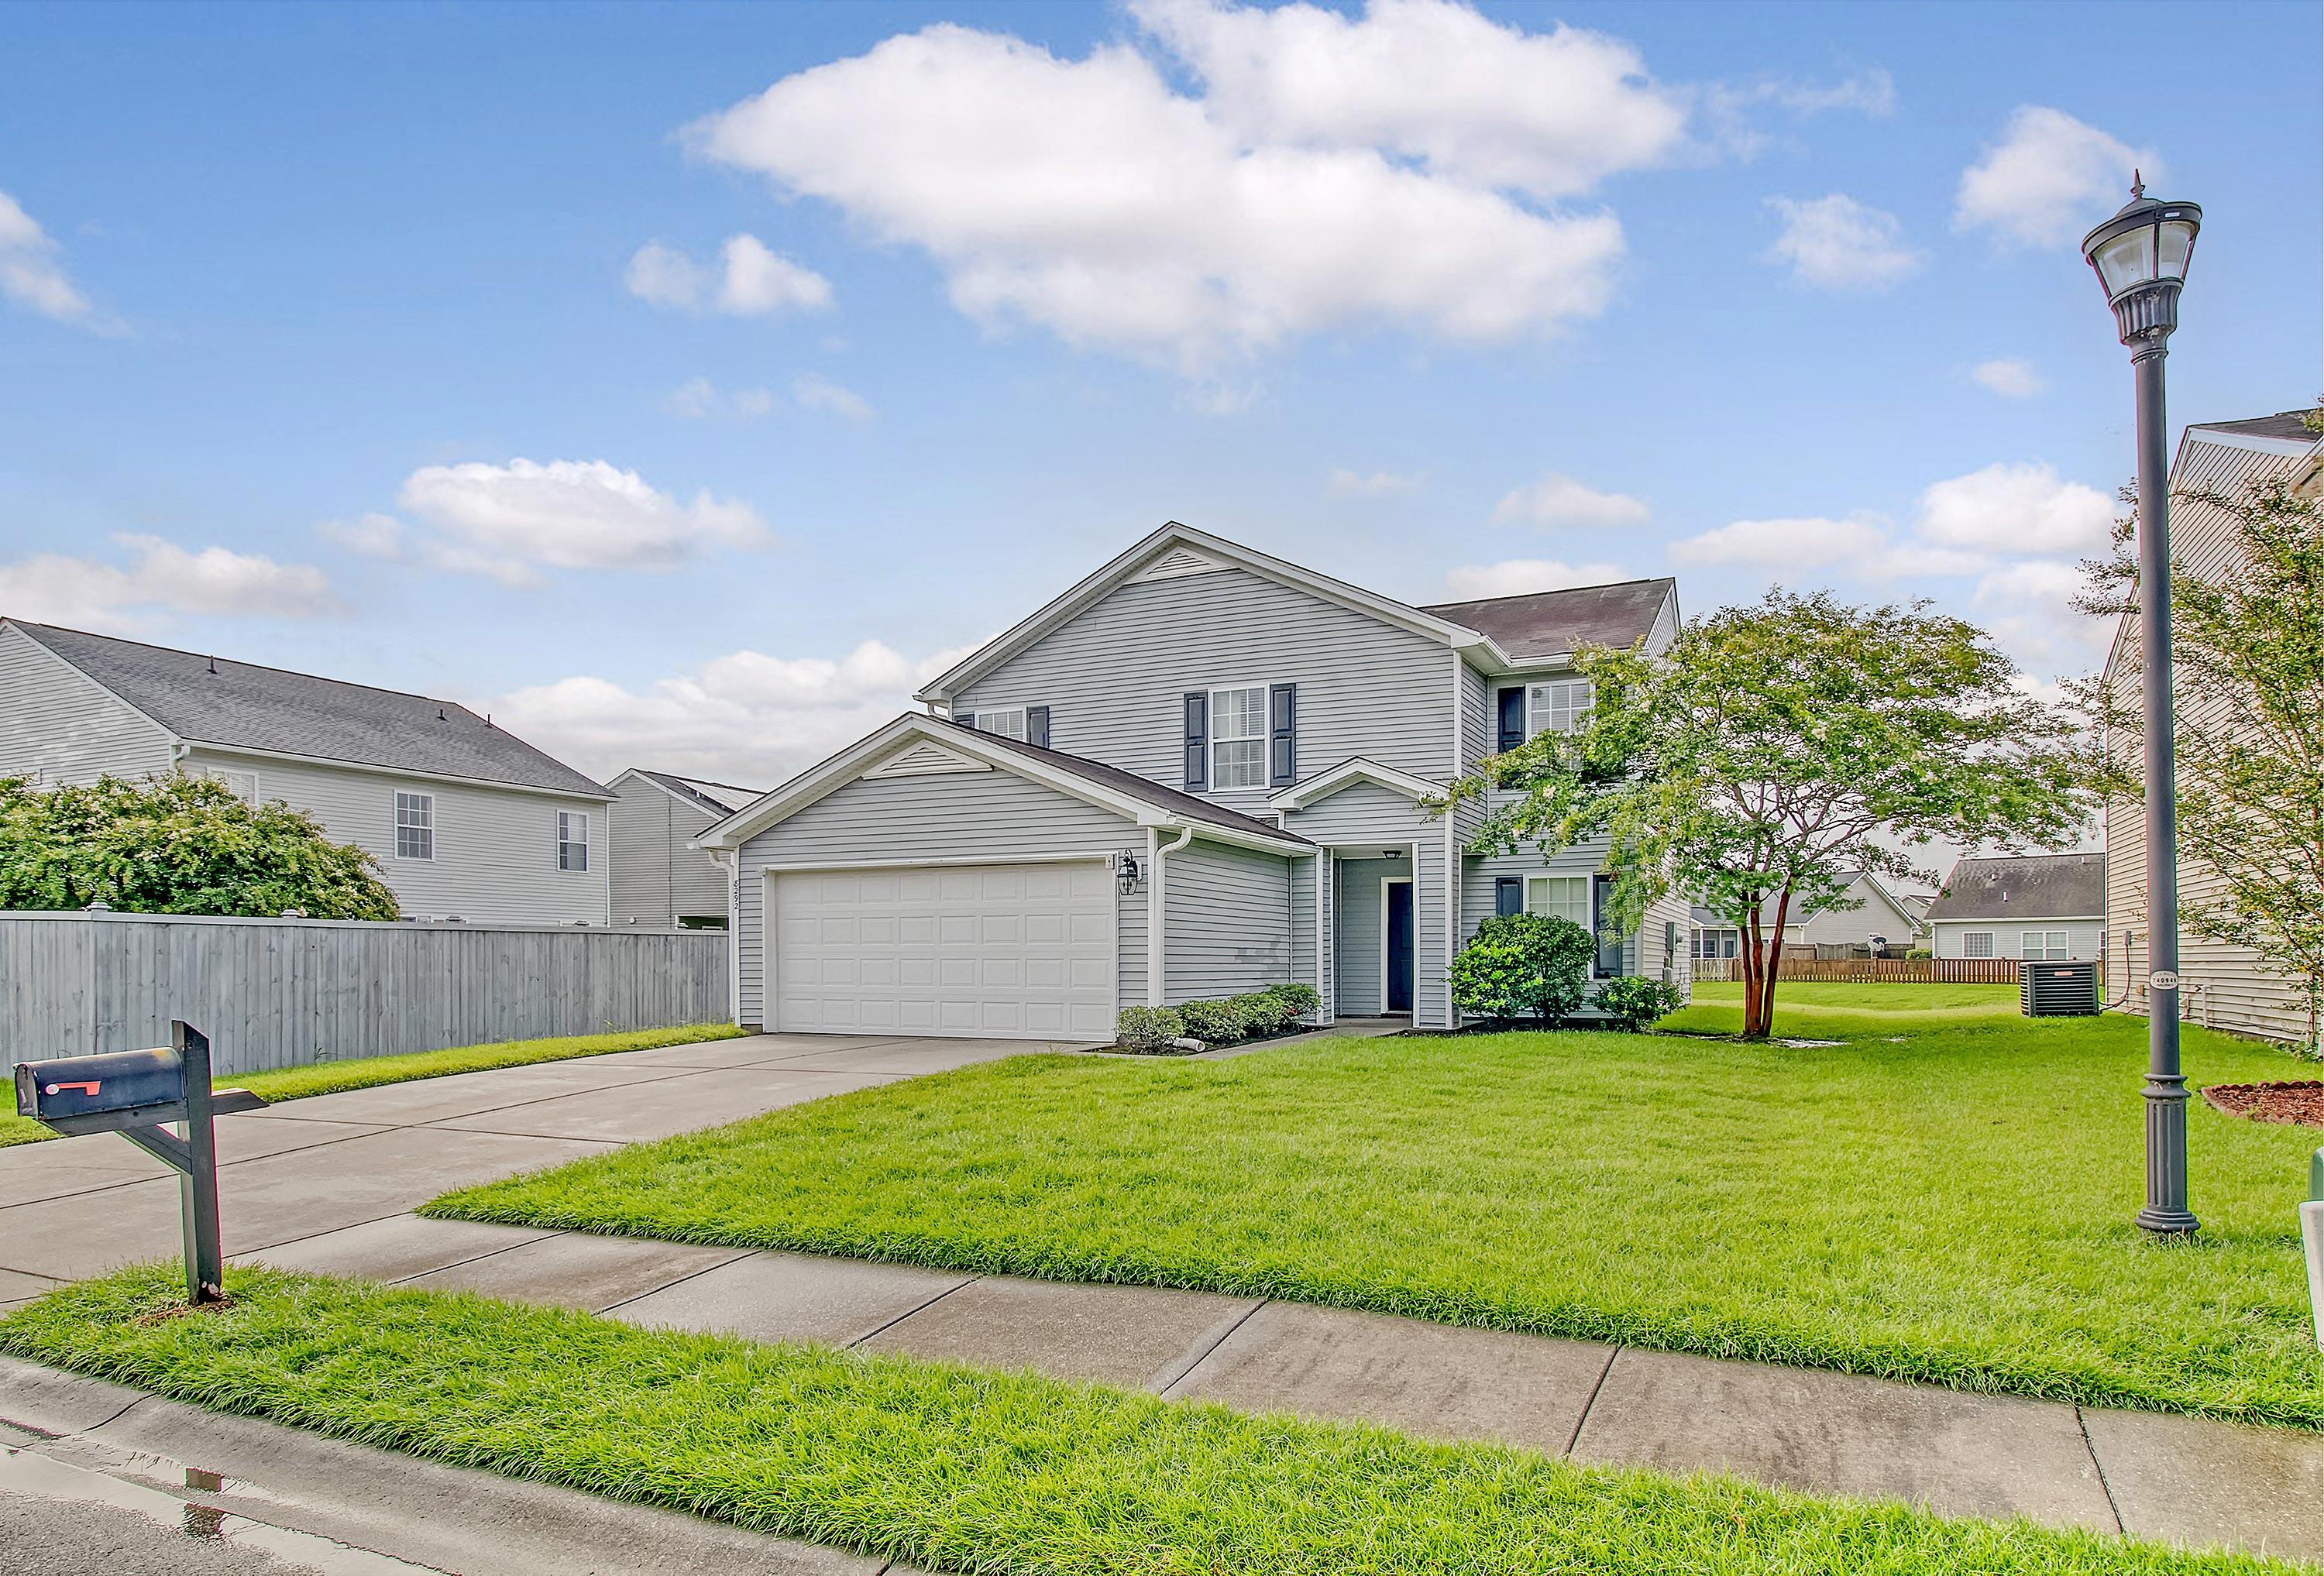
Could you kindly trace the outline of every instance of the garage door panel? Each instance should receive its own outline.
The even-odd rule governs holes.
[[[779,875],[774,889],[774,1019],[790,1031],[885,1031],[957,1036],[1111,1037],[1116,1005],[1118,900],[1110,871],[1098,861]]]

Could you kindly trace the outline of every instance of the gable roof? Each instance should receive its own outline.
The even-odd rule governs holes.
[[[2103,853],[2074,853],[2013,857],[1966,858],[1958,862],[1923,917],[1930,922],[2033,920],[2103,917],[2106,912]]]
[[[1173,521],[1151,533],[927,684],[913,698],[925,702],[945,701],[1066,622],[1167,553],[1185,548],[1322,597],[1461,650],[1480,649],[1487,660],[1499,660],[1503,655],[1489,639],[1471,627]]]
[[[687,806],[723,818],[763,795],[767,790],[747,788],[642,768],[631,767],[611,779],[616,785],[622,778],[633,775],[645,779]]]
[[[1290,853],[1315,846],[1300,835],[1105,763],[989,733],[943,717],[908,713],[705,830],[693,840],[692,846],[730,848],[836,790],[917,742],[927,741],[1113,810],[1141,825],[1172,827],[1188,825],[1217,840]]]
[[[180,739],[235,751],[369,766],[421,776],[466,779],[599,798],[613,797],[602,786],[456,703],[10,618],[10,624]]]
[[[2188,432],[2284,440],[2306,446],[2318,440],[2319,434],[2307,426],[2308,410],[2294,410],[2260,417],[2190,425]]]
[[[1675,579],[1661,577],[1501,597],[1428,605],[1420,610],[1477,631],[1492,640],[1507,656],[1516,659],[1567,655],[1588,644],[1625,649],[1650,633],[1665,604],[1675,596]]]

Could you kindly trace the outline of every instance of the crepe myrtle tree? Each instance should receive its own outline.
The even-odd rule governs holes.
[[[2200,935],[2247,948],[2301,987],[2307,1001],[2307,1054],[2318,1055],[2324,1029],[2324,512],[2279,477],[2267,477],[2234,493],[2181,493],[2177,499],[2215,511],[2230,549],[2217,568],[2197,576],[2174,564],[2172,577],[2178,834],[2181,853],[2209,877],[2178,908],[2182,922]],[[2141,800],[2144,729],[2138,645],[2132,641],[2111,683],[2104,673],[2070,683],[2068,693],[2098,739],[2087,757],[2093,790],[2109,798]],[[2089,561],[2082,611],[2110,620],[2138,612],[2135,519],[2117,520],[2111,556]],[[2324,430],[2324,410],[2310,414],[2310,429]]]
[[[2085,813],[2067,717],[2028,695],[2009,659],[1974,625],[1931,612],[1927,602],[1861,607],[1774,588],[1758,602],[1692,618],[1666,650],[1591,649],[1578,654],[1578,669],[1593,683],[1593,705],[1571,733],[1547,733],[1486,761],[1441,801],[1481,800],[1488,815],[1471,848],[1486,854],[1533,845],[1547,852],[1606,838],[1617,922],[1635,929],[1645,907],[1674,887],[1744,933],[1744,1035],[1769,1034],[1786,925],[1794,913],[1853,906],[1845,892],[1858,871],[1935,880],[1909,853],[1938,839],[1962,846],[2052,844],[2076,830]]]

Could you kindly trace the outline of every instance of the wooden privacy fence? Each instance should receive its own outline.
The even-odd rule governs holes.
[[[2009,959],[1874,959],[1823,960],[1786,954],[1779,962],[1779,980],[1834,982],[1954,983],[2019,984],[2019,963]],[[1744,978],[1741,959],[1706,962],[1698,968],[1697,979],[1739,982]]]
[[[167,1044],[172,1018],[190,1022],[210,1036],[219,1074],[496,1041],[667,1027],[729,1018],[727,939],[723,932],[657,932],[67,912],[0,911],[0,1064]]]

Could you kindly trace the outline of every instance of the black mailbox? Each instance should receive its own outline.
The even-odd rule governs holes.
[[[19,1064],[14,1072],[18,1111],[64,1135],[115,1131],[180,1172],[189,1304],[219,1301],[222,1272],[213,1116],[256,1109],[267,1101],[248,1091],[212,1089],[210,1044],[202,1033],[178,1020],[170,1046]],[[171,1133],[163,1123],[182,1123],[182,1135]]]

